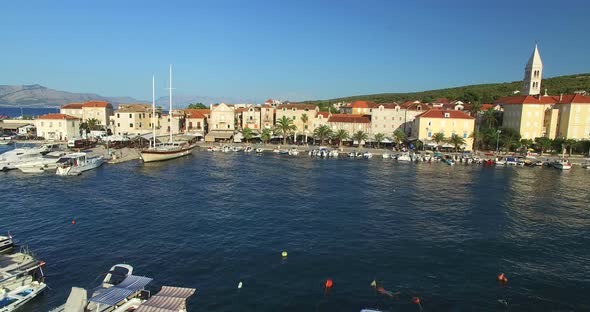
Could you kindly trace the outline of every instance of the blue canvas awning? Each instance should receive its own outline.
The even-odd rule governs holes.
[[[128,297],[137,291],[142,289],[149,284],[152,280],[151,278],[131,275],[128,275],[121,283],[117,285],[107,289],[99,294],[87,300],[99,304],[103,304],[111,306],[115,305]]]

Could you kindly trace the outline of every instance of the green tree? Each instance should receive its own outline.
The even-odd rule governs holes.
[[[488,128],[494,128],[496,125],[497,119],[496,115],[496,111],[492,108],[490,108],[484,112],[484,118],[486,121]]]
[[[384,140],[385,136],[385,135],[381,133],[377,133],[374,135],[374,139],[377,143],[377,147],[379,150],[381,142]]]
[[[546,152],[548,148],[550,148],[552,145],[552,140],[546,137],[538,137],[534,139],[535,142],[540,151],[540,155],[542,156],[544,152]]]
[[[190,109],[207,109],[208,107],[202,103],[200,102],[195,103],[189,104],[187,108]]]
[[[565,145],[566,139],[561,137],[557,137],[559,138],[555,138],[552,142],[552,146],[551,146],[553,151],[556,152],[560,153],[564,152]]]
[[[566,139],[564,143],[565,145],[568,149],[568,153],[571,158],[572,152],[572,150],[574,147],[578,142],[577,140],[571,139]]]
[[[254,134],[253,133],[252,129],[246,127],[242,129],[242,135],[248,144],[252,138]]]
[[[320,140],[320,144],[323,145],[325,139],[330,137],[332,135],[332,131],[328,125],[321,125],[314,130],[313,135]]]
[[[457,152],[460,146],[464,145],[465,144],[465,140],[461,137],[455,134],[453,134],[448,140],[448,142],[454,146],[455,152]]]
[[[469,138],[473,139],[473,150],[475,151],[479,150],[480,145],[481,147],[483,137],[483,133],[480,131],[476,130],[469,135]]]
[[[297,129],[295,125],[293,124],[293,120],[285,116],[281,116],[283,117],[279,119],[276,122],[275,127],[275,131],[283,136],[283,144],[286,144],[287,137],[289,136],[291,132],[295,131]]]
[[[343,142],[343,141],[348,139],[349,138],[349,134],[346,130],[342,129],[338,129],[334,134],[334,138],[338,140],[339,140],[339,148],[342,148]]]
[[[300,118],[300,119],[304,126],[304,129],[307,129],[307,123],[309,119],[307,114],[305,113],[303,113]]]
[[[440,143],[444,141],[445,140],[445,136],[443,132],[439,132],[437,133],[436,133],[432,136],[432,140],[437,144],[437,148],[439,147]]]
[[[358,142],[358,146],[361,147],[362,147],[362,141],[366,141],[368,139],[368,135],[364,132],[361,129],[353,134],[352,138]]]
[[[85,131],[87,133],[94,130],[102,130],[102,126],[100,124],[100,120],[93,118],[91,118],[81,123],[79,127],[81,131]]]
[[[398,147],[406,140],[406,136],[404,132],[403,131],[398,129],[393,132],[393,139]]]
[[[500,137],[500,142],[507,152],[515,149],[518,148],[518,147],[520,143],[521,137],[520,133],[516,130],[511,128],[503,128],[499,130],[501,130]]]
[[[266,128],[265,127],[262,131],[261,135],[261,139],[266,145],[271,138],[271,130]]]

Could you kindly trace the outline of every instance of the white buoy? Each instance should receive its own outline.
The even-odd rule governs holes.
[[[238,289],[241,289],[243,285],[244,284],[240,281],[238,285]]]

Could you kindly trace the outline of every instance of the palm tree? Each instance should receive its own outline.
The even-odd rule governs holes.
[[[266,144],[270,140],[271,136],[271,130],[266,128],[262,130],[261,136],[261,140]]]
[[[377,142],[377,146],[378,150],[380,148],[380,144],[384,139],[385,138],[384,134],[380,133],[376,133],[374,136],[374,140]]]
[[[476,151],[478,150],[479,146],[481,143],[482,138],[482,134],[481,132],[476,130],[469,135],[469,138],[473,139],[473,150]]]
[[[579,142],[573,139],[566,139],[564,143],[568,148],[568,153],[571,158],[572,152],[572,150],[574,146],[575,145]]]
[[[395,130],[393,134],[393,138],[399,148],[399,145],[405,141],[406,137],[405,133],[401,130],[397,129],[399,130]]]
[[[249,141],[253,136],[253,130],[247,127],[242,129],[242,135],[246,141],[248,144],[249,142]]]
[[[301,115],[300,119],[304,126],[304,129],[307,129],[307,123],[309,119],[307,114],[305,113]]]
[[[490,108],[484,112],[484,118],[486,121],[488,128],[494,128],[494,127],[496,124],[497,119],[496,116],[496,111],[492,108]]]
[[[448,142],[454,146],[456,153],[458,150],[459,146],[461,146],[465,144],[465,140],[461,137],[455,134],[454,134],[449,138]]]
[[[313,133],[314,137],[319,138],[321,143],[319,144],[323,145],[325,139],[330,137],[332,135],[332,131],[328,125],[321,125],[315,129]]]
[[[339,130],[335,132],[333,136],[334,138],[339,140],[339,148],[342,148],[343,141],[348,139],[349,137],[349,135],[347,131],[343,129],[339,129]]]
[[[440,142],[443,142],[445,138],[444,133],[442,132],[437,132],[439,133],[435,133],[432,137],[432,140],[436,142],[437,147],[437,149],[440,144]]]
[[[543,154],[546,150],[552,146],[553,140],[550,139],[546,137],[538,137],[534,140],[540,151],[540,156],[543,156]]]
[[[279,119],[276,122],[275,127],[275,131],[283,136],[283,144],[286,144],[286,140],[289,135],[291,132],[296,130],[297,129],[295,125],[293,124],[293,120],[285,116],[281,116],[283,117]]]
[[[528,148],[532,146],[534,143],[534,141],[530,139],[521,139],[520,143],[522,148],[523,148],[525,153],[529,152],[528,151]]]
[[[368,135],[364,132],[361,129],[353,134],[352,138],[358,142],[358,146],[361,147],[362,147],[362,141],[366,141],[368,139]]]
[[[100,125],[100,120],[94,118],[90,118],[80,124],[80,130],[84,130],[87,134],[88,133],[93,130],[99,130],[103,128]]]

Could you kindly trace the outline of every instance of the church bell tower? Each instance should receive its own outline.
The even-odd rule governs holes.
[[[539,95],[541,92],[541,86],[543,65],[537,45],[536,43],[534,50],[527,63],[525,67],[525,75],[521,95]]]

